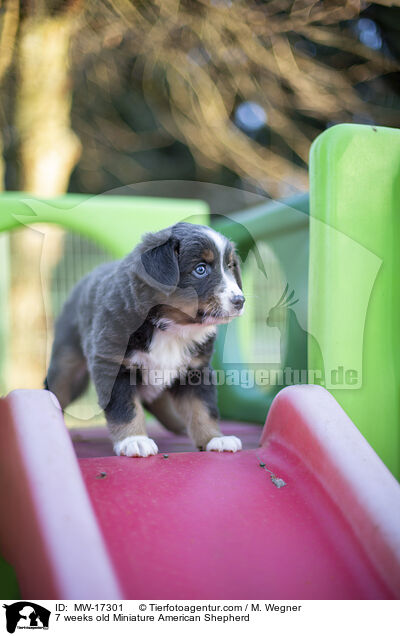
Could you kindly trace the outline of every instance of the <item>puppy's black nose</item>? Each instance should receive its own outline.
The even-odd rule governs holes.
[[[245,300],[245,299],[243,295],[236,295],[231,298],[231,302],[235,309],[239,310],[243,307]]]

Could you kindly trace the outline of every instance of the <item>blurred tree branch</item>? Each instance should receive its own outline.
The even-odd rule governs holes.
[[[198,164],[209,170],[214,166],[222,165],[275,196],[281,196],[286,190],[285,182],[300,190],[307,187],[306,165],[310,143],[321,130],[314,122],[319,121],[325,126],[332,122],[360,120],[371,121],[377,118],[382,125],[394,125],[397,117],[395,110],[384,109],[362,98],[356,85],[398,71],[398,63],[387,51],[375,50],[361,42],[353,32],[359,15],[370,5],[359,0],[274,0],[270,1],[188,0],[110,0],[99,8],[90,3],[85,4],[85,23],[78,38],[92,60],[94,51],[100,59],[105,48],[115,48],[120,55],[130,55],[137,60],[132,74],[137,82],[141,77],[143,93],[162,126],[173,139],[178,139],[189,147]],[[267,116],[268,143],[244,132],[235,123],[235,108],[243,101],[255,101],[263,107]],[[399,8],[400,0],[378,0],[377,4]],[[290,151],[282,152],[282,143]],[[92,43],[82,44],[84,37]]]
[[[72,107],[73,129],[84,142],[82,160],[77,173],[88,182],[84,188],[100,191],[127,180],[163,178],[168,156],[184,147],[189,150],[201,178],[210,178],[222,169],[276,197],[307,187],[307,165],[310,143],[326,126],[343,120],[394,126],[398,123],[398,105],[380,97],[385,81],[400,70],[393,49],[393,37],[379,47],[367,46],[357,34],[358,19],[376,6],[396,17],[398,35],[400,0],[379,0],[373,4],[359,0],[106,0],[97,3],[91,0],[8,0],[4,5],[0,36],[0,76],[13,63],[18,68],[15,119],[19,134],[22,180],[18,186],[36,189],[40,171],[48,176],[39,188],[53,188],[49,166],[60,175],[56,190],[64,190],[80,150],[68,118]],[[246,131],[235,119],[239,104],[253,101],[265,111],[266,125],[257,133]],[[54,147],[64,148],[64,159],[43,149],[53,130],[59,130],[54,136]],[[46,112],[40,123],[26,105],[34,99],[36,113]],[[24,169],[35,155],[36,172]],[[146,159],[152,151],[162,164]],[[175,179],[181,176],[170,168]],[[68,51],[72,62],[68,69]]]

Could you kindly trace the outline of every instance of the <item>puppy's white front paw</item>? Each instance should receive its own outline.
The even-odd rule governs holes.
[[[137,435],[135,436],[129,436],[122,440],[114,444],[114,451],[117,455],[121,455],[129,457],[146,457],[152,455],[156,455],[158,452],[158,447],[152,439],[144,435]]]
[[[215,437],[210,440],[207,445],[206,448],[207,451],[216,451],[221,452],[223,451],[234,452],[238,451],[242,449],[242,444],[240,439],[235,436],[221,436],[219,437]]]

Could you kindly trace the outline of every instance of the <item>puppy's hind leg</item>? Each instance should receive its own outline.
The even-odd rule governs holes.
[[[44,384],[45,388],[55,394],[63,410],[72,402],[82,395],[88,387],[89,377],[86,361],[80,349],[69,345],[58,348],[57,355],[53,355]]]
[[[89,381],[89,375],[86,360],[82,350],[78,331],[71,316],[70,308],[67,303],[57,321],[55,329],[54,341],[51,354],[50,364],[44,384],[45,388],[54,393],[58,399],[62,409],[65,409],[70,403],[78,398],[87,389]]]
[[[121,368],[118,374],[113,387],[109,404],[106,406],[105,411],[108,427],[113,444],[114,450],[117,455],[144,457],[157,454],[158,449],[154,441],[147,436],[144,411],[140,402],[135,395],[135,387],[130,384],[130,375],[129,371]]]

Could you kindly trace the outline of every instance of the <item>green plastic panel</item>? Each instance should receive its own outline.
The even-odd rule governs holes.
[[[90,196],[75,194],[68,194],[58,198],[49,200],[41,199],[19,192],[7,192],[0,195],[0,232],[22,226],[40,222],[53,223],[82,234],[97,242],[116,257],[121,257],[128,253],[139,241],[143,233],[156,231],[180,221],[208,222],[208,206],[202,201],[107,195]]]
[[[308,246],[309,218],[308,214],[309,202],[308,194],[293,197],[283,202],[270,201],[241,212],[231,214],[229,218],[219,219],[213,223],[214,227],[236,243],[244,268],[244,291],[246,296],[246,263],[249,251],[265,242],[274,253],[281,268],[284,281],[288,283],[300,301],[297,306],[304,315],[304,328],[307,320]],[[288,312],[286,353],[280,364],[270,365],[267,360],[257,364],[252,361],[243,345],[242,330],[246,330],[246,322],[253,319],[246,308],[244,316],[228,326],[220,327],[213,364],[214,368],[226,371],[236,369],[247,371],[268,370],[287,367],[303,370],[307,370],[307,332],[300,325],[295,312]],[[267,393],[256,386],[246,387],[242,385],[222,385],[218,387],[219,408],[222,416],[228,419],[264,423],[270,405],[275,395],[285,384],[274,387]],[[262,277],[262,295],[269,295],[271,281]],[[229,353],[229,358],[239,362],[231,364],[225,360],[225,346]]]
[[[309,339],[309,368],[323,371],[323,381],[395,476],[400,478],[400,131],[388,128],[343,124],[328,129],[314,143],[311,152],[309,310],[309,332],[314,337]]]

